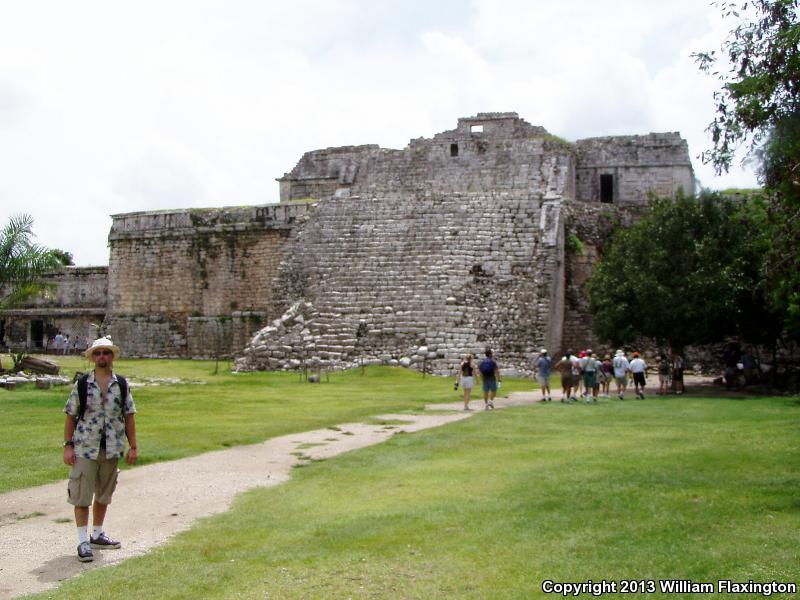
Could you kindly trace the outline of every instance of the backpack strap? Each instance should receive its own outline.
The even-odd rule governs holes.
[[[120,388],[121,400],[122,400],[123,412],[124,412],[125,401],[127,397],[128,393],[128,383],[125,377],[117,375],[117,380]]]
[[[78,414],[76,418],[76,423],[82,419],[86,410],[88,391],[88,374],[84,374],[79,377],[77,381],[77,386],[79,401],[79,405]]]
[[[77,383],[79,402],[79,406],[78,415],[75,422],[77,422],[83,419],[87,406],[88,390],[88,374],[84,374],[78,378]],[[120,392],[123,408],[123,410],[128,393],[128,381],[122,376],[117,375],[117,381],[120,388]]]

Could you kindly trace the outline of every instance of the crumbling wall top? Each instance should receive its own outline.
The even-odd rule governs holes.
[[[578,158],[577,168],[589,168],[597,165],[610,166],[687,166],[691,168],[691,161],[686,140],[681,137],[679,132],[664,132],[641,135],[610,136],[581,139],[575,142]]]
[[[430,141],[437,142],[466,135],[482,135],[488,137],[526,138],[549,135],[544,127],[532,125],[519,117],[516,112],[484,112],[471,117],[459,117],[456,129],[438,133]]]
[[[280,181],[296,181],[310,179],[331,179],[338,180],[347,169],[351,170],[365,159],[381,153],[382,149],[376,144],[367,144],[354,146],[331,147],[306,152],[291,171],[276,180]]]
[[[241,231],[254,228],[265,229],[291,229],[296,219],[306,214],[310,208],[309,203],[283,203],[254,206],[231,207],[200,209],[187,209],[135,212],[112,215],[112,225],[109,237],[110,241],[135,237],[146,237],[181,234],[193,235],[198,232],[207,231]]]

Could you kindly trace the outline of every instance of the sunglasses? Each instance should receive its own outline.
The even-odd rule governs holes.
[[[97,350],[99,351],[95,351],[91,354],[94,356],[109,356],[113,354],[113,352],[109,350]]]

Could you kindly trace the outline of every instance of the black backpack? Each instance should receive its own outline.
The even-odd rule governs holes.
[[[88,374],[82,374],[77,380],[77,386],[79,401],[79,409],[76,422],[80,421],[84,416],[86,409],[88,393]],[[123,377],[117,374],[116,378],[119,385],[123,406],[128,393],[128,385],[127,380]]]
[[[496,368],[496,364],[494,360],[487,357],[479,364],[479,369],[484,378],[490,378],[494,377]]]

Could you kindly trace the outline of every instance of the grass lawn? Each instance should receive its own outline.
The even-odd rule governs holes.
[[[111,568],[94,570],[40,597],[90,597],[101,589],[105,598],[540,598],[543,579],[565,582],[635,579],[683,579],[716,583],[717,579],[796,582],[800,573],[800,431],[796,398],[674,398],[604,403],[597,406],[553,404],[482,413],[456,424],[411,435],[402,434],[383,444],[297,469],[290,483],[243,494],[229,513],[205,520],[150,554]],[[350,386],[347,374],[339,385]],[[369,376],[382,380],[380,370]]]
[[[454,392],[451,379],[437,378],[398,368],[370,367],[363,376],[360,370],[330,374],[330,380],[319,384],[302,383],[297,373],[230,373],[228,363],[220,363],[218,373],[214,374],[215,363],[211,361],[129,359],[115,362],[116,371],[131,378],[176,377],[193,381],[203,381],[206,385],[168,385],[132,389],[137,408],[137,434],[141,464],[179,458],[225,447],[259,442],[272,437],[324,427],[389,412],[420,410],[426,403],[458,401],[462,392]],[[14,391],[0,390],[0,492],[65,479],[67,471],[62,462],[63,409],[70,387],[45,390],[26,387]],[[90,367],[83,358],[69,357],[50,357],[57,361],[69,376],[77,370],[87,371]],[[530,381],[505,379],[503,392],[533,388]],[[2,364],[11,364],[7,355]]]

